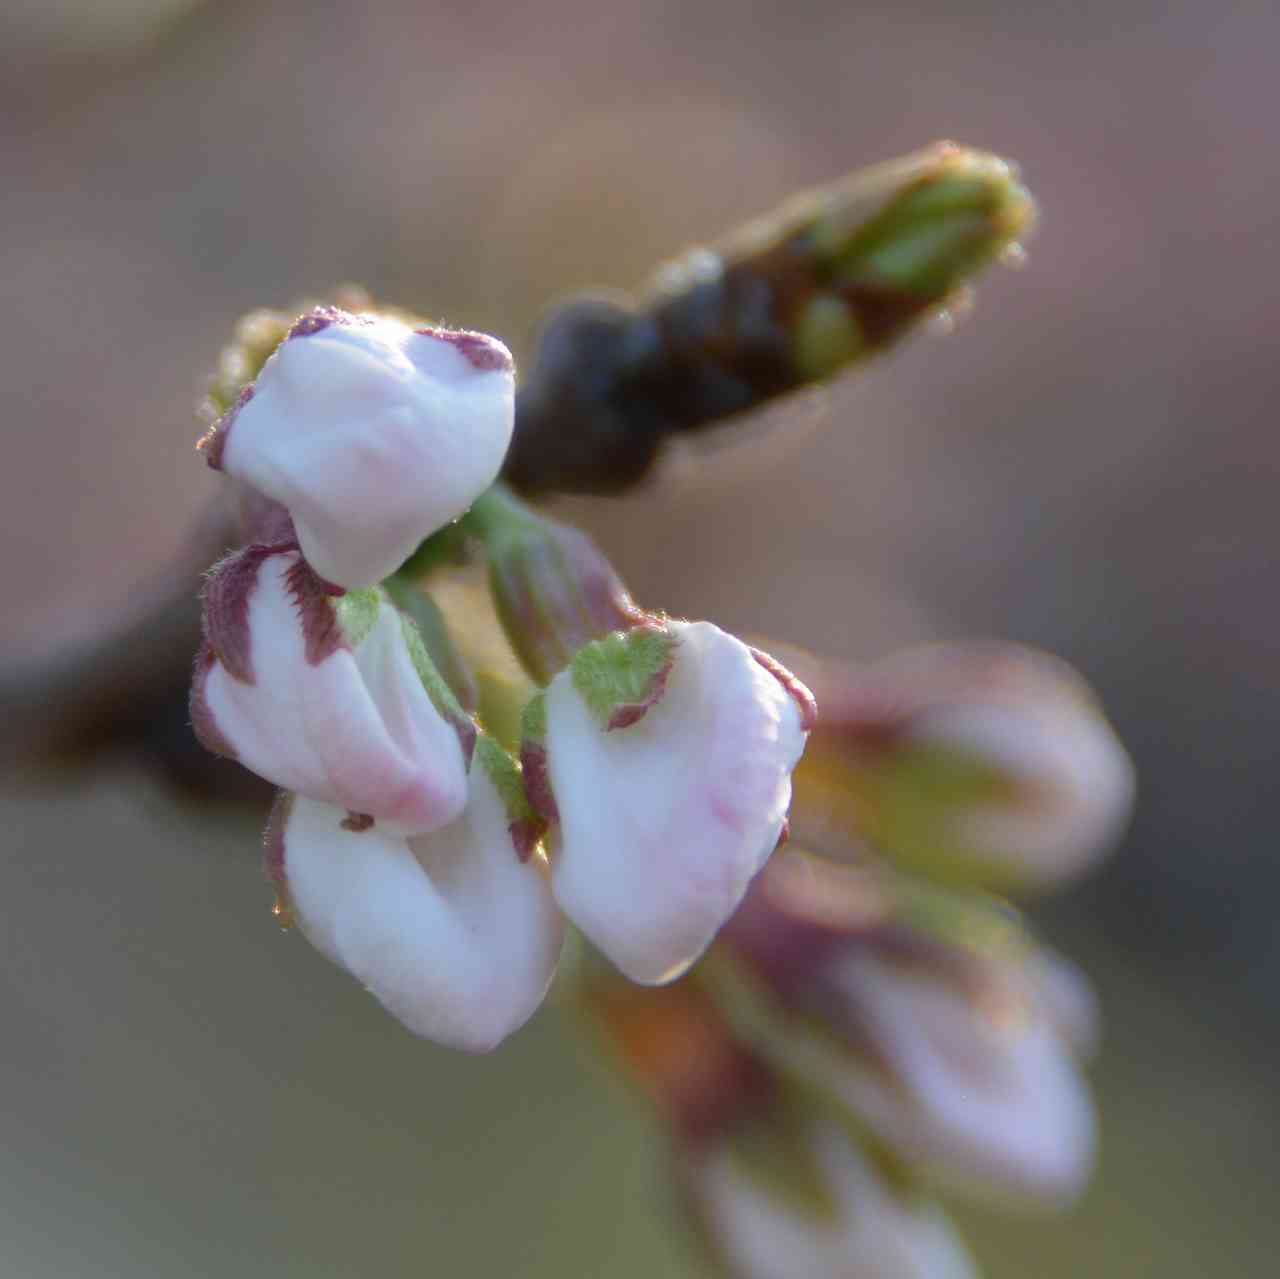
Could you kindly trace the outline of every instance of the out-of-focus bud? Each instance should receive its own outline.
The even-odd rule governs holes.
[[[730,1129],[757,1119],[772,1106],[778,1083],[771,1069],[736,1039],[716,1004],[694,978],[658,989],[628,984],[611,971],[595,971],[578,981],[575,990],[595,1026],[601,1029],[627,1071],[653,1102],[664,1121],[682,1146],[698,1149],[725,1137]]]
[[[630,1074],[652,1098],[672,1132],[676,1176],[702,1243],[727,1279],[812,1279],[869,1275],[890,1279],[966,1279],[973,1274],[963,1248],[943,1216],[910,1183],[901,1166],[852,1142],[838,1111],[815,1094],[784,1079],[736,1035],[723,1010],[695,974],[675,985],[657,989],[631,986],[610,973],[596,971],[576,986],[586,1011],[606,1035]]]
[[[415,628],[378,588],[332,595],[295,549],[254,545],[226,558],[211,571],[204,591],[204,643],[197,659],[190,704],[192,725],[208,749],[232,757],[275,784],[356,815],[372,816],[403,832],[432,830],[456,819],[466,801],[467,775],[476,731],[437,672]]]
[[[794,197],[775,212],[749,224],[713,248],[697,248],[660,271],[651,290],[634,308],[613,300],[585,299],[569,302],[550,320],[535,364],[520,393],[520,419],[506,467],[507,478],[523,491],[619,491],[639,482],[651,468],[666,437],[702,429],[864,361],[955,301],[981,269],[1016,247],[1034,221],[1034,203],[1008,163],[984,151],[943,143]]]
[[[592,641],[641,623],[647,615],[634,604],[616,571],[586,535],[576,529],[541,517],[498,484],[475,503],[466,519],[467,527],[480,537],[484,545],[495,606],[510,643],[530,676],[542,685],[567,666],[577,652]]]
[[[1041,946],[1028,959],[1028,975],[1033,985],[1036,1000],[1071,1052],[1078,1058],[1088,1062],[1097,1055],[1102,1039],[1101,1015],[1096,994],[1088,978],[1070,959],[1049,947]]]
[[[814,709],[807,689],[713,624],[667,621],[644,624],[585,646],[530,709],[522,754],[532,802],[556,820],[551,837],[554,894],[564,910],[621,971],[639,983],[662,983],[676,978],[699,956],[739,903],[748,885],[780,840],[790,799],[790,774],[802,752]]]
[[[798,842],[833,857],[848,857],[867,844],[904,868],[947,881],[1011,891],[1051,887],[1082,872],[1111,847],[1128,819],[1134,792],[1133,766],[1088,688],[1068,666],[1045,654],[1013,645],[973,643],[924,647],[857,670],[824,663],[811,675],[825,712],[797,776],[793,823]]]
[[[243,391],[258,375],[266,361],[287,335],[296,315],[287,311],[259,308],[244,315],[236,322],[231,341],[220,351],[217,365],[209,380],[205,397],[199,407],[199,414],[206,427],[212,428],[223,415],[231,409]]]
[[[692,321],[712,341],[708,317],[697,320],[696,298],[705,310],[713,280],[723,305],[742,309],[751,288],[761,303],[767,295],[776,336],[770,347],[778,389],[828,377],[896,339],[908,327],[938,310],[972,275],[1029,232],[1035,215],[1031,198],[1007,162],[985,151],[944,143],[855,173],[843,181],[796,195],[774,213],[742,227],[711,256],[703,249],[663,270],[657,282],[658,324],[684,333]],[[743,357],[764,353],[763,328],[741,331]]]
[[[350,590],[370,586],[395,571],[430,533],[460,516],[497,476],[510,439],[513,421],[514,371],[510,354],[498,340],[480,334],[410,326],[386,316],[356,315],[332,307],[315,309],[297,321],[258,374],[200,442],[209,462],[288,508],[305,558],[322,578]]]
[[[789,1166],[778,1169],[780,1176],[760,1176],[760,1160],[747,1158],[733,1142],[686,1158],[682,1180],[703,1237],[726,1279],[842,1279],[866,1276],[878,1279],[976,1279],[977,1272],[949,1221],[929,1198],[892,1177],[834,1121],[814,1116],[797,1117],[790,1133],[765,1128],[757,1136],[755,1149],[762,1153],[772,1143],[771,1158],[787,1152]],[[807,1181],[823,1193],[802,1199],[794,1191]],[[805,1179],[796,1176],[802,1163],[807,1166]]]
[[[487,736],[479,737],[465,810],[455,822],[431,833],[403,838],[377,821],[354,821],[338,808],[289,795],[283,795],[267,831],[267,867],[301,930],[322,953],[352,974],[412,1033],[470,1052],[487,1052],[526,1022],[540,1004],[552,980],[563,939],[563,922],[552,899],[541,854],[535,855],[536,832],[513,761]]]
[[[839,1100],[864,1127],[913,1167],[959,1191],[1002,1201],[1059,1206],[1080,1192],[1091,1170],[1095,1133],[1091,1102],[1042,989],[1035,955],[1012,917],[989,899],[955,894],[866,869],[860,871],[792,853],[771,864],[722,936],[764,989],[776,997],[772,1015],[783,1019],[771,1032],[779,1062]]]

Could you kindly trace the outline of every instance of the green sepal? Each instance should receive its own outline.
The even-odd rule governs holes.
[[[967,841],[960,822],[966,812],[1015,807],[1024,800],[1008,771],[953,747],[928,743],[904,744],[893,752],[862,761],[845,776],[851,794],[860,799],[864,839],[892,863],[905,870],[957,887],[979,886],[999,891],[1016,891],[1021,885],[1017,866],[1002,865],[1000,858],[986,856],[983,848]]]
[[[473,722],[461,706],[448,684],[441,675],[430,655],[415,622],[402,612],[400,616],[402,631],[412,664],[437,712],[459,730],[460,736],[471,735],[474,740],[475,731]],[[464,753],[470,758],[470,752],[464,740]]]
[[[539,745],[545,742],[547,718],[545,691],[540,690],[528,701],[521,715],[521,740]]]
[[[335,607],[338,621],[347,644],[353,649],[358,648],[373,628],[383,601],[382,595],[377,587],[346,591],[336,600]]]
[[[506,811],[509,822],[537,821],[537,816],[529,802],[524,787],[519,766],[506,750],[488,733],[481,731],[477,738],[475,756],[497,791]]]
[[[424,539],[397,571],[397,576],[409,581],[426,577],[439,568],[458,565],[466,562],[468,553],[468,530],[463,519],[443,527]]]
[[[1029,228],[1034,213],[1030,198],[1006,163],[989,154],[957,148],[936,153],[934,163],[897,193],[833,255],[831,267],[837,279],[879,286],[935,298],[950,293],[967,277],[995,258]]]
[[[811,298],[797,314],[791,338],[791,356],[797,372],[806,380],[821,380],[829,376],[862,353],[865,342],[855,311],[846,300],[832,292],[820,292]]]
[[[661,696],[674,658],[676,638],[668,628],[660,624],[646,624],[627,631],[620,631],[583,646],[570,665],[571,677],[575,688],[603,729],[622,728],[637,721]]]
[[[980,961],[992,961],[1004,966],[1018,966],[1031,947],[1031,938],[1021,914],[1004,899],[976,890],[953,889],[914,877],[895,875],[892,880],[893,903],[891,917],[893,926],[949,947]]]
[[[414,622],[422,641],[438,672],[452,691],[464,710],[472,710],[478,705],[478,693],[473,674],[455,644],[443,611],[426,590],[396,573],[384,581],[383,587],[397,608]]]
[[[489,734],[481,731],[475,743],[475,757],[493,784],[506,813],[508,833],[519,861],[525,862],[532,856],[547,828],[547,823],[530,802],[519,765],[505,749]]]

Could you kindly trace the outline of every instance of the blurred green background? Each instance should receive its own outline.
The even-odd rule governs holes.
[[[238,313],[351,279],[450,322],[493,330],[523,353],[548,301],[575,287],[635,287],[657,261],[774,204],[791,190],[947,135],[1016,157],[1045,214],[1024,272],[996,272],[953,337],[923,337],[859,378],[783,406],[739,450],[672,457],[660,486],[622,504],[567,502],[563,510],[593,530],[646,602],[856,658],[932,635],[1001,634],[1060,651],[1099,685],[1139,763],[1144,795],[1131,839],[1103,873],[1035,914],[1099,983],[1109,1032],[1095,1077],[1105,1122],[1100,1175],[1075,1213],[1054,1222],[962,1213],[991,1278],[1272,1276],[1277,1252],[1277,874],[1273,776],[1280,696],[1276,415],[1280,313],[1275,3],[1115,1],[1053,6],[979,0],[827,3],[204,4],[167,0],[0,3],[0,325],[1,656],[53,652],[94,627],[169,556],[214,483],[192,452],[192,407],[204,373]],[[75,781],[2,786],[0,878],[0,1273],[22,1276],[681,1276],[697,1274],[670,1222],[660,1147],[638,1108],[548,1010],[493,1058],[468,1060],[411,1040],[345,978],[271,923],[250,815],[192,811],[124,757]]]

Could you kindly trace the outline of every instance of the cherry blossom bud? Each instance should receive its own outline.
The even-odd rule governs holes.
[[[372,585],[393,572],[430,533],[460,516],[497,476],[512,433],[514,379],[511,355],[499,341],[480,334],[410,326],[388,316],[356,315],[333,308],[317,308],[299,319],[250,385],[200,443],[209,462],[285,506],[293,518],[303,555],[321,577],[351,590]]]
[[[1004,890],[1049,888],[1084,871],[1113,844],[1130,815],[1134,786],[1132,765],[1086,685],[1070,668],[1047,655],[1009,644],[947,644],[913,650],[861,670],[826,664],[812,677],[824,707],[823,722],[796,777],[795,834],[803,844],[833,857],[845,856],[868,844],[904,868],[943,879]]]
[[[1089,1096],[1061,1034],[1056,1010],[1046,1003],[1035,956],[1016,924],[994,903],[791,854],[777,862],[755,888],[723,937],[795,1018],[779,1036],[786,1065],[837,1098],[865,1128],[906,1161],[947,1186],[993,1199],[1058,1206],[1076,1196],[1091,1171],[1096,1128]]]
[[[731,1143],[689,1157],[682,1178],[705,1239],[727,1279],[853,1279],[864,1276],[880,1279],[976,1279],[977,1272],[947,1218],[925,1195],[892,1179],[833,1121],[807,1117],[790,1135],[790,1163],[807,1163],[807,1178],[819,1193],[803,1198],[796,1193],[798,1179],[793,1168],[781,1169],[782,1176],[760,1176],[756,1161],[742,1158],[742,1151]]]
[[[486,1052],[524,1024],[539,1006],[553,977],[563,938],[563,923],[552,899],[542,858],[532,856],[531,820],[514,762],[486,735],[478,740],[465,812],[449,826],[405,839],[376,821],[354,821],[329,805],[285,795],[267,831],[268,869],[280,887],[301,930],[322,953],[349,972],[413,1033],[468,1052]]]
[[[629,1072],[651,1097],[672,1133],[677,1176],[704,1244],[727,1279],[829,1279],[848,1275],[940,1279],[972,1275],[963,1250],[945,1219],[909,1183],[903,1169],[883,1155],[874,1157],[851,1142],[841,1113],[811,1091],[787,1082],[739,1037],[698,972],[682,982],[658,989],[633,986],[601,968],[586,973],[576,987],[587,1013],[604,1032]]]
[[[497,485],[475,503],[465,522],[482,539],[489,570],[489,581],[497,613],[510,643],[528,674],[543,685],[565,667],[582,647],[617,630],[630,628],[648,617],[635,605],[615,569],[587,536],[575,528],[549,520],[516,499],[503,485]]]
[[[553,890],[562,908],[625,975],[643,984],[668,982],[686,970],[712,940],[780,840],[790,799],[790,775],[803,749],[814,707],[806,689],[738,640],[706,622],[663,621],[646,624],[586,645],[529,710],[523,752],[526,778],[535,807],[558,820],[552,831]]]
[[[463,809],[475,730],[436,671],[414,626],[379,589],[331,594],[294,548],[251,546],[223,560],[210,574],[204,593],[204,643],[197,659],[191,698],[191,723],[208,749],[233,758],[273,783],[339,809],[376,818],[403,832],[428,831],[451,822]]]

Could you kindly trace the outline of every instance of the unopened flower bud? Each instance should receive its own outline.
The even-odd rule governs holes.
[[[814,677],[825,715],[797,777],[793,824],[800,843],[837,858],[868,844],[902,867],[954,882],[976,884],[1004,891],[1050,887],[1081,872],[1111,847],[1129,817],[1134,787],[1132,765],[1087,686],[1067,666],[1044,654],[1007,644],[926,646],[859,670],[824,665]]]
[[[840,182],[799,194],[774,213],[745,226],[713,253],[701,250],[659,276],[659,293],[671,298],[656,309],[659,325],[689,340],[688,325],[696,326],[705,342],[741,342],[740,377],[758,384],[769,368],[775,381],[772,392],[829,376],[897,339],[904,331],[945,304],[967,280],[1030,230],[1034,206],[1008,163],[989,153],[945,143],[857,172]],[[771,331],[760,314],[732,330],[723,323],[726,311],[762,307],[767,298]],[[749,359],[768,355],[775,364],[750,368]],[[737,370],[740,362],[720,356],[718,366]]]
[[[745,1157],[740,1144],[726,1143],[710,1152],[690,1154],[684,1159],[682,1181],[705,1242],[726,1279],[832,1279],[865,1275],[882,1279],[976,1279],[977,1272],[947,1218],[925,1194],[895,1180],[833,1119],[801,1114],[789,1122],[789,1131],[762,1130],[753,1136],[751,1157]],[[805,1198],[795,1192],[800,1185],[813,1187]]]
[[[209,462],[286,507],[294,522],[302,552],[319,576],[347,589],[366,588],[392,573],[430,533],[460,516],[497,476],[510,439],[513,420],[513,362],[502,343],[481,334],[430,328],[414,329],[388,316],[356,315],[334,308],[317,308],[298,320],[260,372],[200,443]]]
[[[666,621],[646,624],[587,645],[552,682],[531,720],[543,738],[527,740],[523,754],[528,780],[542,770],[541,804],[558,818],[550,833],[554,892],[563,909],[622,972],[637,982],[660,983],[674,979],[699,956],[740,901],[749,883],[779,842],[790,799],[790,775],[804,747],[812,706],[806,690],[788,687],[743,643],[708,623]]]
[[[905,1168],[883,1149],[864,1148],[851,1138],[847,1112],[815,1090],[783,1074],[740,1035],[701,971],[674,985],[658,988],[634,986],[600,967],[588,967],[575,986],[587,1014],[604,1033],[626,1069],[654,1101],[671,1134],[675,1173],[716,1272],[728,1279],[822,1279],[849,1274],[936,1279],[971,1275],[965,1252],[944,1217],[913,1184]]]
[[[497,612],[510,643],[530,677],[542,685],[567,666],[576,653],[589,642],[640,623],[647,616],[632,601],[617,572],[587,536],[575,528],[542,517],[497,485],[477,501],[467,518],[467,525],[482,538],[489,569],[489,580]]]
[[[554,315],[520,396],[519,424],[504,473],[522,491],[616,492],[632,487],[650,471],[668,436],[700,431],[816,381],[827,380],[892,345],[916,326],[960,300],[980,270],[1016,249],[1034,221],[1033,201],[1008,163],[989,153],[945,142],[794,197],[779,209],[744,226],[716,246],[696,248],[660,271],[647,295],[632,307],[616,300],[584,298],[569,302]]]
[[[204,644],[197,660],[191,698],[191,721],[200,740],[215,753],[228,755],[275,784],[348,812],[372,816],[406,832],[430,830],[455,820],[464,805],[475,728],[438,675],[415,628],[379,589],[333,594],[294,549],[254,546],[228,557],[212,570],[204,591]]]
[[[791,853],[773,863],[723,934],[726,944],[777,999],[779,1061],[844,1104],[856,1120],[913,1167],[955,1190],[999,1200],[1058,1206],[1080,1192],[1091,1169],[1095,1132],[1091,1102],[1042,986],[1035,954],[1015,924],[995,903],[976,895],[958,895],[866,869],[856,870]]]
[[[670,1129],[677,1182],[687,1199],[701,1238],[725,1279],[830,1279],[834,1276],[871,1274],[889,1279],[967,1279],[972,1273],[963,1248],[943,1216],[883,1153],[875,1156],[850,1140],[845,1116],[811,1092],[786,1080],[736,1035],[716,1001],[696,976],[663,989],[636,987],[602,970],[588,974],[577,987],[588,1016],[602,1029],[629,1074],[648,1092]]]
[[[380,822],[352,822],[341,809],[297,797],[286,797],[268,830],[267,863],[303,933],[323,954],[348,971],[413,1033],[468,1052],[487,1052],[526,1022],[541,1002],[552,979],[563,939],[563,923],[552,899],[541,857],[530,857],[528,818],[514,762],[486,735],[478,740],[465,809],[455,822],[430,833],[403,837]]]

